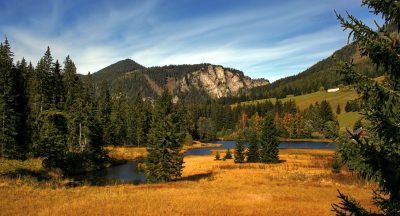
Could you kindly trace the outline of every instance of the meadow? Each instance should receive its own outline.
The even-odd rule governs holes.
[[[356,176],[344,168],[340,173],[333,173],[331,165],[334,152],[330,150],[290,149],[281,149],[280,154],[281,163],[275,164],[235,164],[232,160],[220,161],[215,161],[213,155],[205,156],[185,156],[185,165],[182,178],[173,182],[160,184],[91,186],[68,187],[61,184],[56,185],[52,184],[43,186],[34,181],[28,181],[21,176],[10,177],[4,174],[11,172],[15,169],[40,170],[40,159],[35,159],[24,162],[8,161],[6,165],[0,167],[0,174],[3,174],[0,180],[0,215],[332,215],[331,204],[337,202],[337,190],[354,195],[365,206],[373,208],[370,201],[372,184],[358,180]],[[118,149],[119,155],[135,155],[140,158],[145,155],[145,150],[141,148]],[[4,160],[0,164],[6,164]]]
[[[332,92],[322,91],[296,96],[290,96],[279,100],[283,103],[290,100],[294,100],[299,109],[303,110],[307,108],[312,104],[325,100],[330,103],[333,111],[335,112],[338,105],[340,105],[341,109],[341,114],[337,115],[341,131],[343,131],[347,128],[352,128],[354,124],[361,116],[358,112],[345,112],[345,106],[348,101],[353,100],[358,98],[358,95],[356,91],[347,87],[346,87],[336,92]],[[277,98],[269,98],[267,99],[263,99],[251,101],[243,102],[239,105],[253,105],[259,103],[264,103],[268,101],[275,103]],[[231,106],[238,106],[235,104]]]

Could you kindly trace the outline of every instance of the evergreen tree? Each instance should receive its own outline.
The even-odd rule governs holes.
[[[215,156],[215,160],[220,160],[220,155],[218,151],[217,151]]]
[[[34,151],[37,146],[37,142],[39,139],[39,132],[41,127],[40,122],[41,114],[52,107],[54,83],[53,84],[52,71],[53,59],[51,55],[50,48],[48,47],[43,57],[39,61],[35,69],[30,77],[28,81],[29,105],[30,110],[28,120],[29,124],[29,128],[32,145],[31,147]]]
[[[223,159],[223,160],[232,159],[232,155],[229,148],[226,150],[226,153]]]
[[[400,26],[400,10],[399,1],[364,0],[363,4],[368,6],[374,14],[381,14],[386,21],[384,26],[380,27],[376,32],[353,16],[348,15],[347,19],[337,14],[338,18],[345,29],[350,29],[355,43],[360,49],[363,56],[369,57],[374,64],[385,71],[385,82],[380,83],[355,71],[353,63],[342,63],[341,72],[344,76],[346,81],[353,85],[360,94],[360,100],[362,104],[362,113],[365,119],[371,122],[371,126],[367,127],[366,136],[361,137],[356,134],[348,133],[353,140],[347,140],[340,151],[343,160],[364,179],[376,181],[379,188],[374,191],[373,202],[379,207],[380,213],[371,213],[352,198],[339,192],[340,203],[332,205],[338,215],[400,215],[400,128],[399,124],[400,120],[400,54],[399,47],[400,41],[398,30]],[[393,32],[393,27],[398,32]]]
[[[321,118],[323,122],[330,121],[336,121],[336,118],[332,110],[332,108],[328,102],[324,100],[325,101],[322,101],[319,107],[320,111],[320,118]]]
[[[148,137],[147,147],[148,153],[146,164],[146,172],[149,182],[166,182],[180,177],[183,166],[183,154],[180,153],[186,133],[186,126],[184,116],[184,109],[182,104],[173,105],[172,101],[172,97],[168,91],[166,89],[156,101],[152,119],[151,128]]]
[[[22,140],[18,139],[22,131],[18,131],[24,123],[21,119],[20,106],[19,95],[17,90],[19,81],[18,71],[14,68],[13,61],[13,54],[7,39],[6,38],[5,42],[0,44],[0,100],[1,122],[0,145],[1,143],[1,156],[9,158],[19,158],[24,157],[24,146]]]
[[[76,72],[76,67],[74,63],[69,56],[67,56],[64,62],[64,64],[62,80],[63,93],[64,97],[63,99],[64,103],[64,109],[67,110],[71,109],[71,105],[72,107],[75,102],[75,100],[80,94],[82,89],[79,89],[82,87],[78,76]]]
[[[257,136],[256,132],[252,129],[249,129],[245,131],[245,133],[247,136],[246,140],[248,140],[249,144],[248,152],[247,153],[247,162],[255,163],[260,161],[259,149],[259,145]]]
[[[337,115],[341,114],[341,108],[339,103],[337,106],[336,113]]]
[[[112,128],[110,127],[111,121],[112,104],[109,86],[107,82],[108,81],[103,80],[101,84],[99,89],[97,115],[98,120],[100,124],[102,141],[103,145],[107,145],[112,144],[111,141],[111,136]]]
[[[64,91],[63,86],[64,88],[63,82],[63,78],[61,72],[61,66],[58,60],[55,60],[57,61],[53,64],[51,69],[52,73],[52,81],[53,85],[52,96],[52,107],[58,109],[62,109],[63,107],[62,103],[64,98]]]
[[[245,149],[243,139],[241,136],[239,136],[235,147],[234,160],[235,163],[244,163],[245,159]]]
[[[92,79],[90,72],[87,77],[83,81],[83,86],[84,92],[83,97],[85,102],[85,111],[86,115],[85,116],[88,133],[86,139],[90,146],[90,150],[94,156],[96,162],[102,162],[107,157],[103,149],[103,144],[101,134],[101,126],[98,119],[96,115],[97,111],[96,94],[96,89]]]
[[[274,122],[272,115],[267,115],[263,120],[261,126],[261,131],[259,140],[260,144],[260,162],[267,163],[275,163],[279,162],[279,152],[278,148],[279,144],[278,136],[278,132],[275,127]]]
[[[40,115],[41,112],[50,109],[52,104],[53,104],[53,97],[54,87],[55,83],[53,82],[54,80],[53,71],[52,73],[53,59],[51,53],[50,48],[48,47],[44,55],[40,60],[37,65],[36,70],[36,74],[38,81],[38,91],[36,96],[38,100],[39,105],[39,109],[38,114]]]
[[[88,142],[87,138],[90,132],[88,128],[86,107],[85,106],[87,102],[84,97],[83,86],[81,79],[77,76],[76,69],[74,62],[67,56],[64,62],[64,71],[62,79],[62,84],[63,88],[60,91],[64,90],[64,109],[68,114],[68,143],[69,151],[74,152],[78,152],[82,153],[84,151],[88,148]]]
[[[29,151],[30,137],[29,125],[28,118],[29,114],[28,93],[28,81],[33,69],[32,64],[28,65],[24,57],[19,63],[18,61],[15,71],[16,78],[17,104],[18,106],[17,113],[19,113],[20,119],[17,129],[19,133],[17,140],[18,145],[20,146],[19,151],[19,156],[24,159],[24,154]]]
[[[345,111],[347,112],[351,112],[351,106],[349,102],[350,101],[347,101],[345,107]]]
[[[130,120],[129,116],[130,114],[128,102],[126,96],[126,94],[122,92],[121,88],[112,101],[112,106],[111,119],[110,117],[112,127],[110,135],[110,139],[112,144],[117,145],[126,145],[131,144],[129,139],[128,141],[128,121]]]
[[[42,122],[39,135],[38,145],[39,155],[44,158],[43,163],[44,167],[51,169],[52,168],[59,168],[65,170],[67,158],[68,150],[66,133],[67,135],[67,119],[65,113],[61,112],[57,110],[50,110],[42,113],[40,118]]]

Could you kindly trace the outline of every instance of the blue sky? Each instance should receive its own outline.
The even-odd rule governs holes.
[[[266,78],[272,81],[287,76],[299,73],[320,60],[327,57],[347,43],[347,33],[343,32],[334,14],[334,9],[344,14],[346,10],[372,25],[373,17],[365,7],[361,7],[361,0],[286,0],[282,1],[270,0],[170,0],[138,0],[134,1],[110,0],[85,1],[81,0],[50,1],[26,0],[16,1],[0,0],[0,34],[7,36],[12,46],[16,59],[26,58],[36,64],[48,45],[51,49],[54,57],[62,62],[69,54],[77,66],[79,73],[85,74],[89,71],[94,72],[119,60],[130,58],[145,66],[157,66],[173,64],[192,64],[205,62],[239,69],[252,78]]]

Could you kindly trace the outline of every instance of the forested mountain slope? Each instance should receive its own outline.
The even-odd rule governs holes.
[[[126,93],[128,97],[133,98],[139,93],[146,97],[155,97],[161,93],[164,88],[168,88],[175,96],[181,99],[195,101],[211,99],[217,99],[225,97],[234,97],[245,91],[255,87],[265,86],[269,84],[268,80],[262,79],[253,80],[245,75],[241,71],[231,68],[227,68],[217,65],[206,64],[184,65],[171,65],[167,66],[146,68],[131,60],[127,59],[116,63],[105,68],[93,74],[93,79],[97,82],[104,80],[109,82],[113,91]]]
[[[361,57],[360,52],[354,44],[350,44],[337,51],[331,56],[318,62],[306,70],[296,75],[283,78],[276,81],[267,86],[255,88],[251,90],[242,96],[242,101],[273,97],[278,98],[284,98],[288,95],[300,95],[310,93],[317,91],[322,87],[325,89],[332,88],[344,83],[342,80],[342,76],[337,73],[338,65],[337,60],[340,60],[349,62],[353,60],[355,64],[355,70],[371,77],[376,77],[382,75],[382,72],[374,67],[369,59]]]

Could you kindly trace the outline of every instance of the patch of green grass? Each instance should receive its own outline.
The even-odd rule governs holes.
[[[346,128],[353,128],[354,125],[357,120],[361,118],[361,114],[360,114],[356,112],[342,112],[341,114],[337,116],[340,125],[340,129],[341,131],[345,131]]]
[[[42,170],[42,161],[43,160],[35,158],[37,159],[29,159],[24,161],[18,160],[12,160],[4,159],[0,159],[0,175],[5,174],[7,174],[15,172],[18,170],[29,170],[33,172]]]
[[[341,130],[343,130],[348,127],[352,128],[355,122],[360,118],[360,114],[353,112],[345,113],[345,106],[348,101],[356,99],[359,97],[355,90],[351,89],[344,88],[337,92],[333,92],[329,93],[326,91],[321,91],[303,95],[297,96],[291,96],[287,98],[279,99],[282,103],[286,102],[290,100],[294,100],[301,111],[307,108],[312,104],[314,104],[317,102],[321,102],[325,100],[330,103],[333,112],[335,113],[338,105],[340,105],[341,110],[341,114],[337,116]],[[269,98],[267,99],[263,99],[243,102],[239,104],[241,105],[254,105],[258,103],[264,103],[268,101],[275,103],[277,98]],[[238,106],[238,104],[233,104],[232,107]]]

